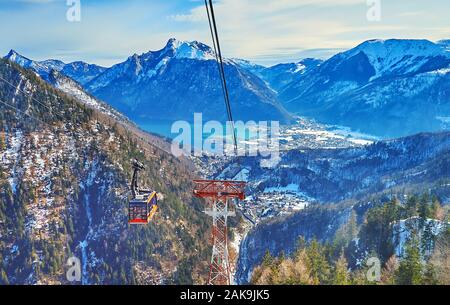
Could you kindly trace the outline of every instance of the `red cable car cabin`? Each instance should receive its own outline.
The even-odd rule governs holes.
[[[148,224],[153,218],[156,212],[158,207],[157,202],[157,195],[155,191],[148,194],[143,194],[137,195],[134,199],[129,202],[129,224]]]

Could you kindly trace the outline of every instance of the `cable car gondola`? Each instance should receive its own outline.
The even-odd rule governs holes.
[[[129,203],[129,217],[128,224],[148,224],[153,218],[158,208],[157,197],[156,191],[146,190],[148,189],[140,189],[138,185],[138,172],[146,168],[139,162],[135,160],[133,163],[133,173],[131,185],[131,190],[133,198]]]

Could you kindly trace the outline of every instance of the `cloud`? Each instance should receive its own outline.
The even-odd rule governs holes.
[[[285,11],[295,9],[299,9],[305,6],[328,7],[338,7],[352,5],[362,5],[362,0],[338,0],[340,1],[332,0],[275,0],[277,1],[269,0],[223,0],[217,2],[215,5],[215,9],[219,11],[226,11],[238,14],[243,13],[251,12],[256,15],[265,14],[276,14]],[[194,2],[201,2],[201,5],[192,9],[187,14],[178,14],[170,16],[173,20],[183,22],[189,21],[190,22],[196,22],[206,20],[205,11],[203,1],[199,0]]]
[[[339,1],[329,0],[279,0],[275,1],[263,0],[223,0],[215,3],[215,8],[220,35],[223,43],[225,54],[238,55],[242,57],[265,62],[269,56],[277,53],[281,56],[287,53],[294,55],[299,53],[303,50],[315,48],[340,48],[344,46],[349,46],[349,42],[337,41],[331,37],[351,31],[353,27],[340,20],[334,20],[330,18],[321,18],[321,14],[330,7],[345,7],[357,5],[364,7],[365,3],[360,0],[343,0]],[[189,12],[168,17],[176,22],[187,23],[192,23],[200,29],[200,25],[204,29],[208,27],[204,5],[200,3],[197,7],[191,8]]]
[[[412,17],[412,12],[405,11],[417,8],[414,12],[421,12],[428,6],[422,7],[421,0],[410,0],[407,7],[398,0],[386,1],[382,3],[382,12],[383,22],[369,22],[366,17],[370,6],[366,0],[232,0],[221,0],[216,2],[215,7],[217,21],[225,55],[234,57],[239,56],[259,62],[267,62],[271,55],[275,63],[275,53],[280,57],[289,57],[293,60],[304,51],[314,49],[343,49],[350,48],[368,39],[377,38],[408,38],[415,34],[419,36],[430,28],[433,22],[422,24],[421,20],[407,20],[399,18],[399,13]],[[200,30],[208,27],[203,2],[186,12],[182,12],[168,17],[174,21]],[[431,38],[436,38],[433,32],[429,32],[427,36]],[[438,3],[442,0],[433,0]]]
[[[432,40],[448,38],[450,29],[448,0],[408,0],[408,5],[402,0],[382,1],[382,22],[368,22],[366,16],[368,8],[366,0],[215,0],[216,17],[224,56],[245,58],[268,65],[283,61],[295,61],[308,54],[315,54],[310,50],[325,50],[316,56],[328,56],[332,51],[350,48],[369,38],[426,38]],[[6,53],[11,47],[37,60],[52,57],[68,60],[84,60],[110,66],[132,54],[161,49],[169,38],[174,37],[183,40],[197,40],[212,45],[203,0],[127,0],[82,0],[82,19],[80,23],[71,23],[66,20],[67,0],[0,0],[1,39],[0,52]],[[420,17],[412,15],[417,12],[424,12]]]
[[[174,21],[183,22],[197,22],[206,21],[207,19],[208,18],[204,15],[206,14],[193,13],[189,13],[191,14],[177,14],[168,16],[169,19]]]

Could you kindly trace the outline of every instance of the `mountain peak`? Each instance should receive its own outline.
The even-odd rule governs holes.
[[[166,46],[166,48],[178,49],[180,46],[184,45],[188,45],[194,47],[195,47],[199,44],[202,44],[197,41],[189,41],[179,40],[175,38],[170,38],[167,43]]]
[[[10,59],[10,60],[14,61],[14,59],[19,57],[20,58],[27,58],[23,56],[13,49],[11,49],[5,57],[6,59]]]
[[[174,47],[179,44],[181,43],[181,41],[175,38],[170,38],[167,43],[166,46],[166,48]]]
[[[390,75],[412,73],[419,70],[423,66],[432,58],[444,57],[450,59],[450,53],[446,51],[443,46],[424,39],[390,39],[386,40],[378,39],[372,39],[364,42],[354,48],[339,54],[337,58],[349,59],[362,53],[367,57],[370,64],[375,70],[375,74],[372,79],[376,79],[385,75]]]
[[[6,58],[8,58],[14,56],[21,55],[13,49],[11,49],[5,57]]]
[[[414,56],[432,56],[437,55],[442,52],[442,47],[428,40],[422,39],[390,39],[386,40],[378,39],[374,39],[366,41],[359,45],[355,48],[351,50],[358,51],[356,52],[362,51],[370,57],[371,55],[376,54],[378,56],[382,55],[386,57],[401,56],[409,55]]]
[[[200,42],[196,41],[182,41],[175,38],[168,39],[168,42],[163,50],[173,52],[174,57],[179,58],[195,59],[206,60],[215,59],[215,55],[213,50],[208,46]]]
[[[33,61],[26,57],[20,54],[16,51],[13,49],[11,49],[7,55],[4,58],[8,60],[16,63],[23,67],[27,68],[33,65]]]

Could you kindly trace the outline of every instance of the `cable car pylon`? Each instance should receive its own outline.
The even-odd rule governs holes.
[[[212,285],[231,285],[231,274],[228,250],[228,217],[235,216],[233,209],[233,201],[238,200],[243,200],[245,197],[245,192],[246,182],[242,181],[208,180],[194,180],[194,188],[193,193],[196,197],[205,199],[207,204],[205,211],[206,214],[212,217],[213,222],[212,231],[212,254],[210,264],[209,276],[207,284]],[[235,155],[238,156],[238,149],[236,133],[231,109],[223,62],[212,0],[205,0],[205,4],[218,68],[225,102],[228,120],[232,127]],[[241,171],[239,162],[238,161],[239,171]]]
[[[194,180],[194,196],[205,199],[207,203],[206,214],[212,217],[213,221],[212,232],[212,244],[213,244],[208,283],[210,285],[231,285],[231,275],[228,251],[228,217],[236,215],[231,209],[232,201],[236,199],[242,200],[246,197],[244,191],[246,183],[242,181],[203,180]]]

